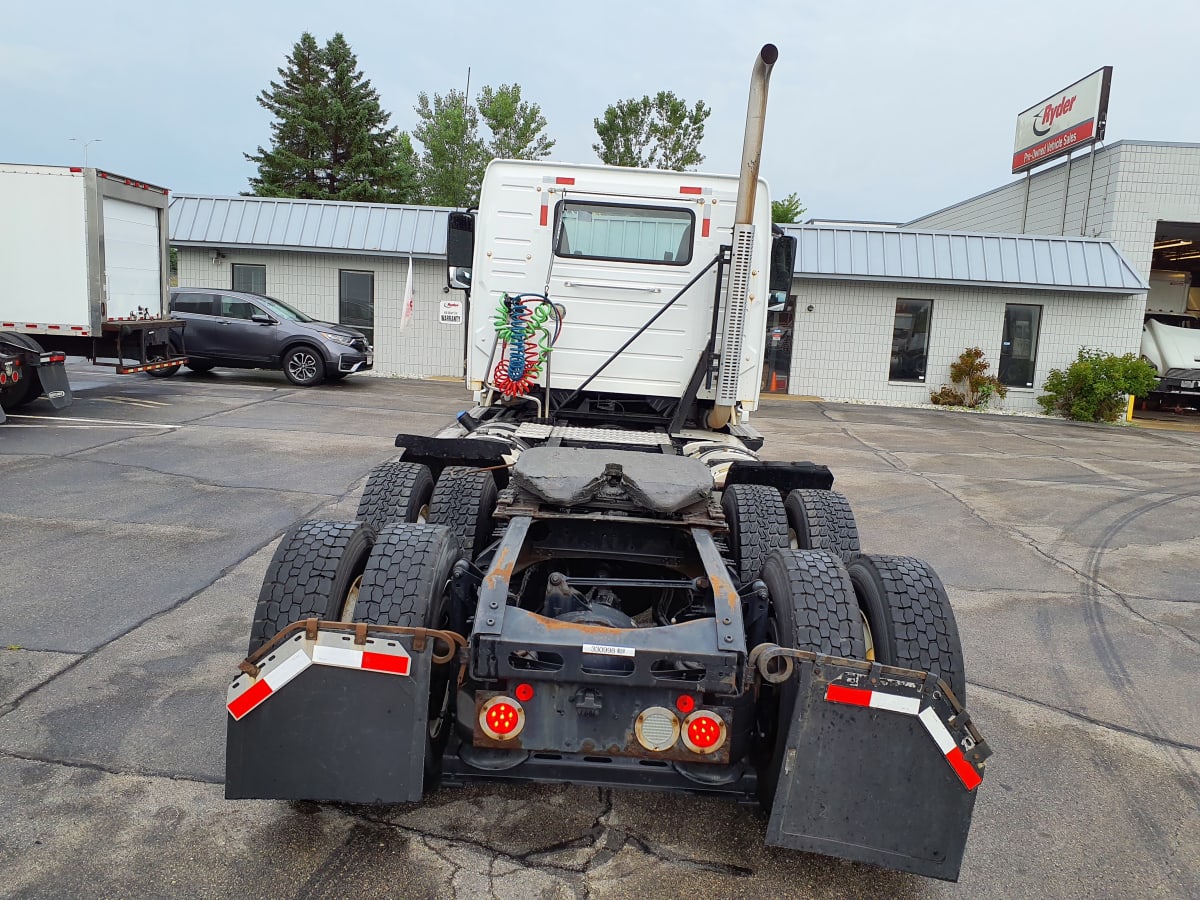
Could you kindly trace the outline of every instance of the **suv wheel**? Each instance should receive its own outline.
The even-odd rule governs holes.
[[[305,387],[321,383],[325,378],[325,363],[319,352],[310,346],[306,345],[301,345],[291,349],[283,356],[283,370],[289,381],[298,386]]]

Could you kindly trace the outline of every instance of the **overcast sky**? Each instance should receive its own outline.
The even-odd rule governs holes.
[[[472,95],[484,84],[520,83],[527,98],[541,105],[559,161],[595,162],[593,121],[612,101],[667,89],[712,107],[703,145],[705,171],[734,172],[738,167],[750,70],[760,45],[773,41],[781,52],[772,76],[762,171],[776,198],[796,191],[808,208],[807,217],[906,221],[1008,182],[1016,114],[1105,64],[1114,66],[1107,139],[1200,142],[1200,105],[1194,90],[1200,11],[1198,0],[1043,2],[864,2],[625,2],[428,2],[412,3],[215,0],[202,4],[109,0],[101,5],[62,0],[50,6],[29,2],[7,4],[0,27],[0,162],[81,164],[83,147],[69,138],[101,139],[88,148],[88,163],[165,186],[177,193],[238,194],[254,171],[242,155],[269,141],[269,115],[255,102],[305,29],[321,42],[341,30],[399,129],[413,128],[416,95],[464,88],[470,66]]]

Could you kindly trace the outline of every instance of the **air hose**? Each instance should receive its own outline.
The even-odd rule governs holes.
[[[494,319],[497,336],[503,343],[500,358],[493,372],[492,383],[507,398],[526,396],[535,384],[561,332],[562,320],[558,310],[546,296],[531,293],[512,295],[505,293],[501,297]],[[549,324],[553,319],[553,334]]]

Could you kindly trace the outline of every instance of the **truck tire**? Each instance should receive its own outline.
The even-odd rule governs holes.
[[[379,533],[362,576],[362,585],[353,620],[372,624],[445,629],[449,621],[449,587],[453,566],[466,555],[456,537],[447,526],[394,522]],[[451,664],[435,667],[431,674],[428,723],[424,767],[424,788],[433,789],[440,778],[442,755],[453,726],[455,681]]]
[[[966,703],[966,682],[964,660],[958,629],[948,596],[939,578],[927,564],[916,558],[859,554],[850,561],[848,569],[876,662],[926,672],[934,672],[947,683],[961,704]]]
[[[392,522],[422,523],[428,520],[430,500],[434,490],[434,480],[428,467],[422,464],[392,460],[378,465],[372,470],[362,493],[356,517],[379,531]]]
[[[768,555],[774,550],[788,548],[787,516],[778,490],[768,486],[748,484],[734,484],[723,490],[721,502],[728,529],[728,548],[738,576],[744,584],[759,578]]]
[[[14,410],[31,402],[41,395],[42,391],[36,368],[21,365],[21,380],[14,386],[8,385],[4,391],[0,391],[0,407],[6,411]],[[33,339],[23,334],[12,332],[6,332],[2,334],[8,343],[17,345],[39,354],[43,352],[43,348]]]
[[[861,549],[857,527],[849,502],[841,493],[831,490],[797,489],[789,493],[784,504],[787,516],[789,544],[794,549],[826,549],[847,561]]]
[[[287,531],[276,550],[263,581],[252,623],[248,653],[252,654],[287,626],[307,618],[348,621],[356,604],[362,577],[375,537],[375,530],[362,522],[338,523],[318,520],[299,523]]]
[[[184,365],[191,371],[198,373],[206,373],[210,371],[215,367],[215,363],[210,361],[189,358],[189,361]]]
[[[298,345],[288,350],[283,356],[282,367],[285,375],[290,382],[296,386],[305,387],[316,385],[324,382],[326,368],[325,363],[320,351],[309,345]]]
[[[6,411],[12,411],[33,401],[41,393],[40,386],[33,369],[25,366],[21,366],[21,380],[14,385],[8,384],[0,393],[0,408]]]
[[[779,646],[839,657],[862,659],[865,652],[863,627],[850,575],[842,561],[827,550],[789,550],[774,550],[767,556],[761,576],[767,587],[769,599],[768,638]],[[759,697],[756,756],[760,805],[769,811],[773,803],[788,732],[790,728],[798,690],[796,680],[792,678],[780,686],[763,685]]]
[[[430,500],[427,521],[431,524],[448,526],[473,561],[490,543],[494,527],[493,514],[497,496],[495,482],[491,473],[474,467],[453,466],[444,469],[437,481]]]

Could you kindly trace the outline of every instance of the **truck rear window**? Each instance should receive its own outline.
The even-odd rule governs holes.
[[[556,229],[555,252],[557,256],[672,265],[684,265],[691,261],[694,215],[686,209],[571,201],[559,203]]]

